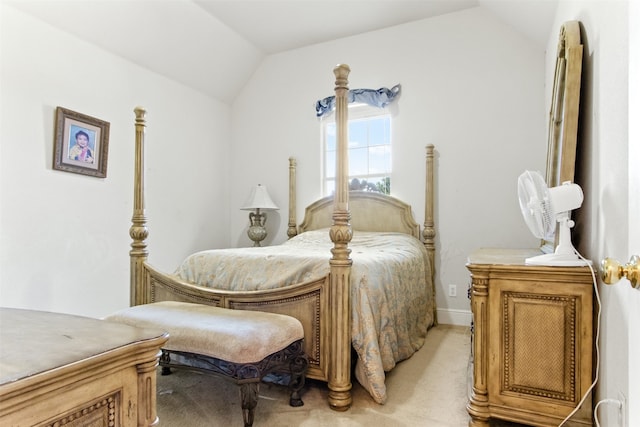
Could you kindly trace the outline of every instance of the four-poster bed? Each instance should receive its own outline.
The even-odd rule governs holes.
[[[384,372],[392,368],[396,362],[407,358],[422,346],[427,329],[436,323],[434,275],[435,242],[434,210],[433,145],[427,146],[426,163],[425,223],[422,233],[412,214],[411,206],[393,197],[372,192],[348,192],[347,121],[348,65],[337,65],[334,70],[336,82],[337,177],[335,195],[318,200],[307,207],[303,221],[298,226],[296,219],[295,158],[289,161],[289,220],[287,233],[290,240],[274,247],[233,249],[225,251],[236,254],[243,250],[256,259],[267,253],[270,260],[266,267],[255,267],[269,269],[277,258],[281,264],[295,265],[296,261],[276,257],[272,251],[301,244],[314,245],[318,234],[330,237],[329,246],[319,243],[317,251],[322,250],[328,270],[320,275],[307,272],[269,286],[246,289],[211,287],[205,280],[216,280],[229,273],[218,266],[204,272],[189,270],[218,263],[239,265],[247,262],[211,260],[202,256],[217,256],[222,250],[193,254],[172,275],[161,272],[148,263],[147,235],[144,201],[144,159],[145,109],[136,108],[136,132],[134,198],[134,209],[130,234],[133,240],[131,247],[131,305],[170,300],[191,302],[237,309],[267,311],[294,316],[304,325],[305,350],[309,358],[308,377],[328,382],[330,407],[336,410],[346,410],[351,406],[352,344],[357,353],[356,376],[379,404],[385,401]],[[364,259],[368,253],[372,254],[371,265],[386,264],[376,257],[383,253],[390,257],[389,265],[398,264],[387,273],[367,269]],[[376,239],[374,246],[358,246],[362,240]],[[389,278],[380,285],[374,280],[386,274]],[[305,257],[307,248],[292,247]],[[393,255],[395,245],[403,249],[401,255]],[[394,325],[395,330],[387,331],[381,323]],[[404,279],[404,273],[417,275],[417,279]],[[204,280],[194,279],[189,275],[204,276]],[[243,287],[248,280],[240,279]]]

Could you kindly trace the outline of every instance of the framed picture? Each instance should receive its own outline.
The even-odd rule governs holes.
[[[92,176],[102,178],[106,177],[107,168],[109,133],[109,123],[105,121],[60,107],[56,107],[56,126],[53,169]]]

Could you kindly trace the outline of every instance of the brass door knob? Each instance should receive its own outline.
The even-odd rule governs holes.
[[[604,283],[608,285],[617,283],[622,277],[626,277],[631,283],[632,287],[636,288],[640,280],[640,257],[637,255],[633,255],[630,259],[629,263],[622,265],[616,260],[608,257],[602,260],[601,265],[601,276]]]

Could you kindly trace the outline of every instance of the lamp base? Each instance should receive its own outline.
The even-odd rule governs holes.
[[[252,212],[249,214],[250,224],[247,233],[249,237],[254,243],[253,247],[259,247],[261,246],[260,242],[266,238],[267,234],[266,229],[264,225],[266,221],[266,214],[258,212]]]
[[[251,240],[254,241],[254,247],[259,247],[261,246],[260,242],[266,238],[267,232],[264,226],[256,225],[251,225],[248,230],[248,235]]]

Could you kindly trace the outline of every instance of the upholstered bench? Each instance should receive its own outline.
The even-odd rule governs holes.
[[[178,302],[158,302],[131,307],[109,315],[104,319],[134,326],[161,329],[169,333],[169,339],[163,347],[160,362],[164,374],[169,373],[171,367],[193,369],[217,375],[233,381],[240,386],[241,402],[245,426],[252,426],[254,417],[254,410],[257,405],[259,384],[266,376],[272,374],[288,377],[288,384],[291,390],[290,406],[303,406],[300,391],[304,385],[308,360],[302,347],[303,329],[299,320],[289,316],[264,312],[228,309],[198,304]]]

